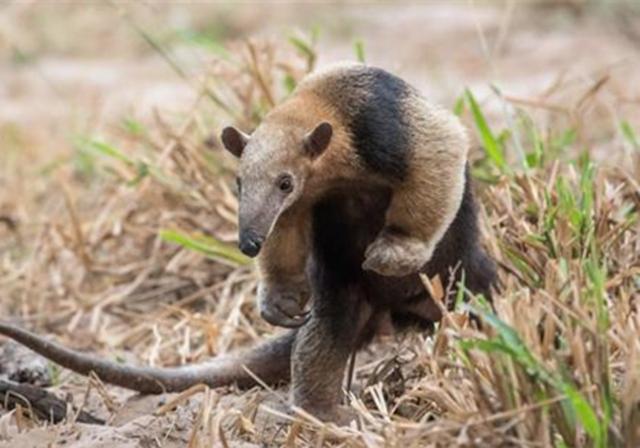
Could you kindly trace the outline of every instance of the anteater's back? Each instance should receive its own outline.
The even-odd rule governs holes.
[[[320,71],[308,77],[300,84],[298,92],[311,92],[329,104],[349,132],[354,149],[370,169],[380,174],[402,181],[407,175],[409,154],[412,148],[411,136],[415,134],[415,129],[430,113],[427,105],[416,89],[400,78],[382,69],[359,64],[345,64],[331,67]]]

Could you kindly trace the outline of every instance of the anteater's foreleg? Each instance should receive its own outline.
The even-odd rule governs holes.
[[[303,204],[295,204],[280,217],[266,240],[258,258],[258,268],[260,276],[258,288],[258,305],[261,315],[265,320],[273,325],[289,328],[296,328],[302,325],[306,320],[305,306],[310,296],[308,282],[305,270],[310,251],[311,211]]]
[[[394,190],[391,202],[386,214],[385,226],[379,235],[367,248],[363,268],[388,276],[403,276],[418,272],[431,258],[436,247],[455,217],[461,203],[465,184],[464,173],[465,162],[461,155],[455,152],[447,153],[450,157],[443,155],[439,157],[427,157],[432,151],[422,151],[426,156],[414,156],[408,176]]]

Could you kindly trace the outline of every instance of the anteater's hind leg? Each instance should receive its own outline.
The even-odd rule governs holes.
[[[371,315],[370,307],[363,301],[354,301],[352,297],[334,297],[330,305],[321,299],[315,300],[313,314],[310,320],[299,330],[293,347],[292,360],[292,394],[293,404],[323,420],[341,422],[347,414],[340,407],[343,395],[342,388],[346,366],[350,355],[356,347],[358,336]],[[342,306],[336,307],[336,302],[342,302]]]

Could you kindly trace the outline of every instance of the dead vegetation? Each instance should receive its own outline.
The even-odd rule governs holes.
[[[348,401],[359,417],[350,428],[324,424],[299,410],[290,418],[276,409],[285,392],[207,390],[203,385],[174,397],[139,399],[102,385],[97,378],[82,379],[51,368],[53,390],[72,394],[74,404],[107,420],[105,429],[79,423],[70,411],[66,422],[47,428],[45,418],[29,419],[28,407],[20,404],[0,419],[0,438],[30,442],[94,444],[112,427],[111,441],[104,446],[243,446],[470,446],[638,446],[640,442],[640,231],[640,141],[628,119],[619,112],[638,99],[629,96],[623,69],[608,66],[595,73],[559,76],[548,89],[530,96],[511,96],[496,90],[481,101],[468,89],[454,105],[475,136],[474,169],[482,211],[484,242],[500,267],[500,283],[493,312],[480,298],[447,314],[433,336],[407,335],[375,345],[360,357]],[[230,120],[248,130],[316,64],[315,36],[297,36],[289,41],[253,40],[233,43],[211,59],[205,74],[178,73],[197,93],[191,107],[175,115],[158,110],[147,122],[125,117],[100,135],[81,136],[29,186],[24,181],[26,155],[4,152],[0,197],[0,279],[3,316],[39,332],[52,334],[69,345],[119,360],[160,366],[192,363],[256,342],[275,331],[258,317],[254,304],[255,274],[250,263],[235,248],[236,201],[233,190],[234,162],[221,151],[214,131]],[[486,322],[482,331],[472,329],[467,319],[471,309]],[[425,286],[441,298],[444,289],[438,279],[425,279]],[[500,105],[487,113],[486,102]],[[161,54],[172,65],[170,52]],[[138,28],[141,38],[152,39]],[[356,54],[366,57],[361,45]]]

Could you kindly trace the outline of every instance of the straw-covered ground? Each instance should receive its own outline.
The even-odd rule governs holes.
[[[161,366],[191,363],[255,343],[277,331],[259,318],[254,304],[256,277],[253,267],[236,249],[235,165],[214,136],[229,121],[249,131],[311,68],[336,59],[359,58],[399,73],[460,115],[474,137],[473,170],[481,211],[483,242],[499,266],[499,288],[493,313],[478,299],[447,314],[433,335],[398,335],[379,341],[359,356],[353,387],[347,399],[359,417],[349,428],[324,424],[300,412],[289,421],[273,415],[287,391],[196,388],[181,396],[141,397],[56,368],[6,342],[0,346],[0,375],[45,386],[70,404],[66,420],[53,425],[18,398],[0,391],[3,404],[18,404],[0,415],[0,443],[15,446],[410,446],[640,446],[640,82],[638,9],[631,3],[610,7],[563,1],[561,6],[529,7],[512,2],[500,6],[453,6],[446,3],[400,8],[393,4],[316,7],[191,7],[114,4],[98,6],[3,4],[0,8],[0,96],[0,311],[3,318],[50,336],[70,346],[122,362]],[[80,408],[105,421],[103,426],[77,422]],[[468,325],[469,308],[485,319],[482,332]],[[441,278],[425,283],[439,299],[444,293]]]

